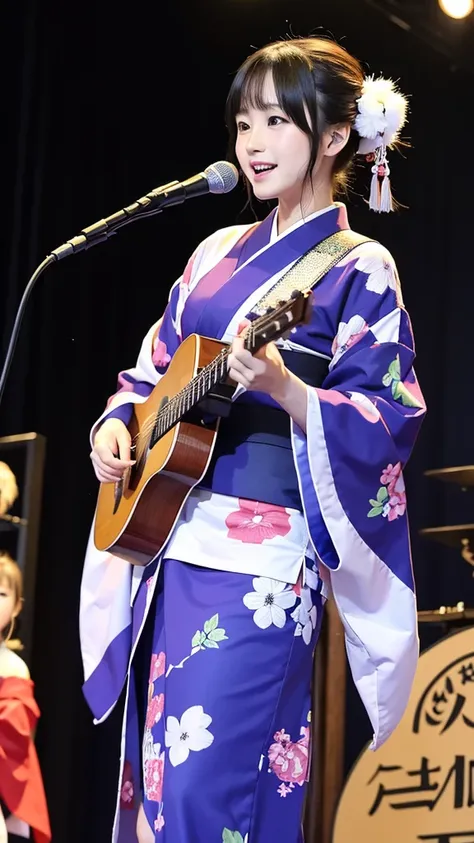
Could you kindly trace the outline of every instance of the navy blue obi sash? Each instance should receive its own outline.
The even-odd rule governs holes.
[[[276,406],[255,402],[245,402],[245,395],[233,404],[229,416],[221,419],[218,437],[209,468],[199,487],[216,493],[303,510],[291,444],[290,417],[286,412]],[[320,387],[328,372],[328,360],[311,354],[292,351],[282,351],[286,367],[311,387]]]

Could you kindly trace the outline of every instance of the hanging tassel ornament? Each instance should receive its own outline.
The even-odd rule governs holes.
[[[372,176],[369,201],[369,206],[373,211],[387,213],[394,210],[390,179],[390,170],[387,159],[387,149],[398,140],[400,131],[406,122],[407,110],[407,99],[396,87],[392,81],[381,77],[376,79],[372,76],[365,78],[361,96],[357,101],[358,113],[353,125],[360,137],[358,153],[365,156],[367,161],[372,162],[371,172]]]
[[[370,192],[369,201],[369,208],[374,211],[380,212],[380,205],[381,195],[378,171],[380,170],[378,164],[374,164],[371,169],[372,175]]]
[[[375,155],[374,163],[371,169],[372,175],[369,203],[370,209],[376,212],[383,213],[392,212],[394,208],[390,180],[390,170],[387,159],[386,148],[383,146],[377,149]]]

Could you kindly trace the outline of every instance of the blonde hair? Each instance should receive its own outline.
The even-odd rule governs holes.
[[[23,579],[21,571],[18,565],[6,551],[0,551],[0,583],[4,582],[13,590],[16,604],[23,599]]]
[[[0,516],[6,513],[17,499],[19,491],[15,476],[8,465],[4,462],[0,461]]]

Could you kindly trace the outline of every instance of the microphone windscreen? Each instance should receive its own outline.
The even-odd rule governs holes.
[[[216,194],[223,193],[227,193],[234,189],[238,182],[239,176],[237,168],[232,164],[226,161],[218,161],[206,168],[204,173],[209,185],[209,191]]]

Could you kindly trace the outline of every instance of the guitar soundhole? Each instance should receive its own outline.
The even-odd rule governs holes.
[[[116,485],[115,498],[115,512],[126,489],[132,491],[136,490],[145,471],[148,457],[151,450],[161,438],[163,434],[159,434],[159,415],[169,400],[168,396],[164,396],[161,401],[154,422],[151,427],[146,427],[141,433],[134,446],[132,446],[132,456],[136,461],[135,465],[126,471],[123,481]]]

